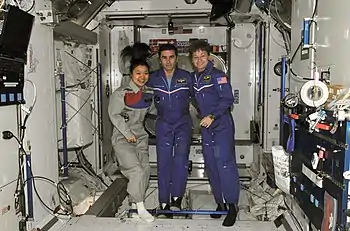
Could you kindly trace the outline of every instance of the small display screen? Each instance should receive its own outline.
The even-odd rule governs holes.
[[[2,54],[11,56],[11,57],[24,59],[25,58],[29,43],[32,29],[34,21],[34,16],[30,14],[25,12],[18,8],[13,6],[10,6],[7,13],[6,13],[1,35],[0,40],[0,51]]]

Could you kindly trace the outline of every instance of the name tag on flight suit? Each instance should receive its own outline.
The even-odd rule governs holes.
[[[176,84],[181,84],[182,85],[183,84],[187,84],[187,79],[185,78],[180,78],[182,79],[177,79]]]
[[[209,75],[206,76],[205,77],[204,75],[203,80],[208,81],[211,79],[211,76]]]

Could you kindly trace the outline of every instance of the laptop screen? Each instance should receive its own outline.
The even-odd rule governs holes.
[[[2,30],[0,38],[0,55],[7,55],[16,58],[25,59],[30,39],[32,29],[34,21],[34,16],[19,9],[18,7],[10,6],[7,13],[6,12]]]

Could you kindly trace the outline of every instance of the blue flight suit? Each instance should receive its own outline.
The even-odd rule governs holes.
[[[157,140],[156,144],[157,154],[158,181],[159,199],[159,203],[169,203],[171,197],[183,197],[186,188],[188,173],[188,164],[192,127],[192,120],[189,111],[191,93],[193,90],[192,77],[190,73],[182,69],[176,68],[172,77],[170,86],[169,86],[164,69],[160,69],[152,73],[147,85],[153,89],[154,93],[154,101],[157,111],[156,132]]]
[[[202,135],[202,143],[203,155],[205,163],[205,167],[214,196],[217,203],[229,203],[237,205],[239,197],[240,187],[238,170],[235,153],[235,125],[231,114],[230,109],[234,101],[231,85],[226,75],[221,71],[214,67],[213,63],[209,62],[202,73],[193,72],[194,92],[201,118],[212,114],[215,118],[209,128],[201,127]]]

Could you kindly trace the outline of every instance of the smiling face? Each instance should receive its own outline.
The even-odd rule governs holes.
[[[202,50],[198,50],[194,52],[193,51],[192,58],[192,62],[195,67],[196,68],[198,72],[200,72],[204,71],[209,61],[209,55],[207,51]]]
[[[145,85],[149,78],[149,70],[147,66],[143,65],[137,65],[139,66],[135,66],[135,69],[134,67],[131,74],[131,78],[132,80],[135,84],[136,85],[141,88],[142,87]]]

